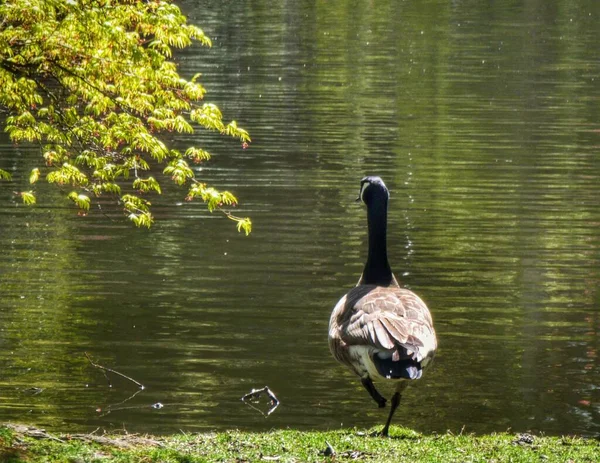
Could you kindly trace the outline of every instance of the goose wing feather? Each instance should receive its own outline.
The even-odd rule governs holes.
[[[421,299],[409,290],[397,287],[381,287],[365,285],[356,287],[346,295],[343,305],[338,313],[337,323],[339,327],[339,336],[346,345],[367,345],[379,350],[396,350],[398,346],[404,347],[407,355],[420,362],[429,351],[436,349],[435,336],[429,311]]]

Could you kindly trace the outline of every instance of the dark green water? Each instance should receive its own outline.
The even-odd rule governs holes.
[[[177,55],[185,76],[202,71],[208,100],[218,103],[225,114],[249,130],[254,140],[250,149],[200,133],[176,140],[183,146],[198,142],[216,155],[198,176],[236,193],[241,200],[240,214],[252,216],[255,231],[249,238],[236,234],[231,222],[194,204],[180,204],[182,194],[172,191],[156,202],[157,223],[151,231],[136,230],[119,219],[113,222],[97,212],[80,219],[53,188],[32,209],[16,204],[12,191],[27,189],[27,172],[39,162],[35,149],[13,146],[2,136],[0,167],[12,170],[17,181],[0,185],[0,421],[26,422],[61,431],[113,428],[160,433],[236,428],[259,430],[275,428],[326,429],[382,424],[386,412],[378,410],[355,378],[332,360],[327,347],[327,325],[332,306],[358,279],[366,254],[365,210],[354,202],[362,175],[381,174],[391,191],[389,243],[392,266],[402,282],[422,295],[434,314],[440,347],[434,368],[406,394],[394,421],[424,432],[537,430],[552,434],[600,435],[600,1],[451,2],[341,1],[193,1],[181,2],[183,10],[214,39],[210,51],[196,46]],[[266,419],[238,399],[252,388],[266,385],[276,393],[283,404]],[[82,353],[143,383],[147,388],[129,400],[136,387],[114,376],[112,389]]]

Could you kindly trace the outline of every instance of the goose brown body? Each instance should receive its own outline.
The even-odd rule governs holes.
[[[359,283],[340,299],[332,311],[329,327],[329,347],[335,359],[348,367],[360,377],[363,385],[380,407],[385,406],[386,401],[376,389],[372,381],[383,381],[396,385],[387,422],[380,434],[387,435],[393,414],[400,401],[401,393],[410,382],[420,378],[423,372],[431,363],[437,348],[437,341],[431,315],[425,303],[413,291],[400,287],[388,264],[386,245],[386,224],[388,191],[380,177],[365,177],[361,183],[360,199],[367,205],[369,228],[369,256]]]
[[[329,331],[329,345],[334,358],[351,369],[361,378],[369,377],[374,380],[397,380],[410,379],[383,373],[377,368],[375,356],[382,360],[390,357],[393,361],[412,360],[404,364],[421,364],[414,367],[420,371],[424,370],[433,358],[437,345],[435,333],[430,313],[424,302],[413,292],[398,286],[382,287],[371,285],[358,285],[340,299],[331,316]]]

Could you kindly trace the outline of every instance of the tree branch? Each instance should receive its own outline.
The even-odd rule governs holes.
[[[132,382],[138,386],[141,390],[145,389],[144,385],[135,380],[130,377],[110,368],[94,363],[91,359],[87,352],[84,352],[85,357],[87,358],[91,365],[103,371],[109,372],[115,374]],[[109,383],[110,385],[110,381],[109,379]]]

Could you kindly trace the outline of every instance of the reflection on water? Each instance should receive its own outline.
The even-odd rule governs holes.
[[[406,393],[397,421],[425,432],[458,431],[542,430],[548,433],[600,434],[600,305],[599,104],[599,3],[525,2],[522,7],[456,2],[291,2],[287,3],[184,1],[181,8],[215,40],[211,51],[195,47],[178,54],[185,74],[202,72],[209,98],[251,132],[254,141],[249,150],[197,134],[216,156],[198,175],[240,195],[244,214],[251,215],[256,228],[249,239],[235,234],[230,223],[194,204],[166,208],[182,198],[175,190],[157,202],[157,224],[149,233],[95,213],[78,219],[55,190],[49,189],[45,201],[31,210],[17,205],[11,191],[24,188],[19,183],[0,183],[0,420],[24,421],[60,430],[124,427],[130,431],[173,432],[180,430],[363,427],[381,423],[384,418],[354,378],[332,360],[325,339],[331,307],[358,279],[366,252],[365,211],[355,203],[359,179],[366,173],[382,175],[391,190],[389,246],[393,268],[404,284],[418,291],[432,308],[441,345],[434,369]],[[4,136],[0,164],[25,180],[38,155],[33,148],[11,146]],[[238,400],[249,391],[268,385],[282,402],[267,419]],[[123,378],[112,377],[112,389],[82,353],[145,384],[144,392]],[[197,141],[180,137],[183,145]]]

